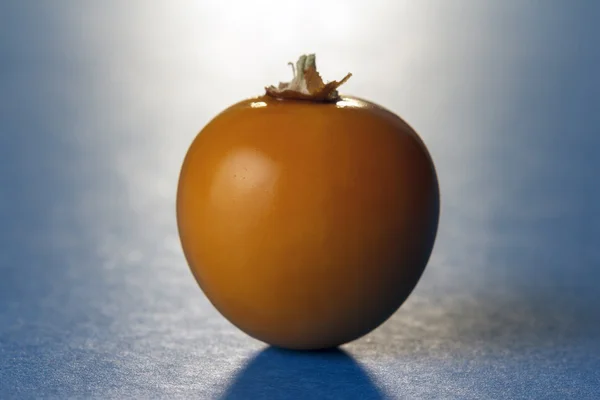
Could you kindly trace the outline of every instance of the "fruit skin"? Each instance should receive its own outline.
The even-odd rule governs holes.
[[[182,166],[177,195],[177,221],[182,245],[188,264],[199,285],[216,309],[232,323],[251,336],[274,346],[292,349],[321,349],[339,346],[365,335],[387,320],[407,298],[419,280],[432,251],[438,226],[440,202],[436,171],[426,147],[412,128],[396,115],[375,104],[353,97],[343,97],[335,103],[283,100],[262,96],[235,104],[214,118],[193,141]]]

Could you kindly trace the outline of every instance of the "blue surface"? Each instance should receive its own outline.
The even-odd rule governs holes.
[[[600,3],[589,1],[546,1],[543,9],[532,2],[421,1],[347,2],[346,6],[307,1],[290,15],[279,2],[179,2],[107,1],[90,4],[67,0],[51,2],[13,1],[0,3],[0,398],[221,398],[225,399],[546,398],[600,398],[600,178],[600,27]],[[221,109],[289,76],[285,63],[306,51],[316,51],[325,80],[353,73],[343,92],[371,99],[399,113],[420,132],[437,165],[442,193],[440,230],[432,259],[415,292],[394,317],[373,333],[335,352],[299,353],[271,349],[243,335],[218,315],[201,293],[186,266],[178,243],[174,215],[174,194],[181,161],[195,133]]]

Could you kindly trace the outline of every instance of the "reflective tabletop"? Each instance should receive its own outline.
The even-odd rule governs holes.
[[[600,53],[599,4],[591,1],[503,2],[449,1],[295,2],[259,1],[121,1],[85,2],[63,0],[52,2],[11,1],[0,3],[0,399],[55,398],[342,399],[450,398],[467,399],[549,398],[591,399],[600,396]],[[271,348],[241,333],[216,312],[198,287],[183,257],[174,216],[178,173],[187,149],[200,129],[220,111],[245,98],[262,94],[264,87],[290,78],[288,62],[307,52],[316,52],[322,76],[328,81],[354,74],[340,91],[371,100],[401,115],[423,137],[438,170],[442,202],[438,236],[429,265],[412,295],[391,319],[372,333],[337,350],[315,353],[290,352]]]

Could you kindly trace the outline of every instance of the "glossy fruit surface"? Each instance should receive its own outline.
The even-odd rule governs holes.
[[[427,149],[412,128],[396,115],[374,104],[357,98],[343,97],[332,103],[277,99],[265,96],[239,102],[215,117],[193,141],[182,166],[177,196],[177,219],[182,246],[191,271],[209,300],[227,319],[250,336],[276,346],[295,349],[316,349],[338,346],[367,334],[388,319],[407,298],[417,283],[430,257],[437,230],[439,214],[439,190],[435,169]]]

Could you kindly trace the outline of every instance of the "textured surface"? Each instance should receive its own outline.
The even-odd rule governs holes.
[[[547,1],[543,9],[530,2],[421,1],[358,2],[342,7],[307,1],[286,19],[280,2],[153,2],[62,2],[12,1],[0,5],[0,398],[223,398],[227,399],[542,398],[597,398],[600,387],[600,250],[600,190],[598,186],[600,135],[600,49],[597,45],[599,6],[592,2]],[[174,202],[177,174],[185,151],[198,129],[220,110],[288,76],[284,63],[304,51],[316,51],[325,80],[353,73],[344,91],[378,102],[403,116],[424,137],[438,168],[442,195],[440,230],[432,260],[413,295],[393,318],[378,330],[336,352],[305,354],[276,351],[244,336],[220,317],[204,298],[185,265],[176,234]]]

